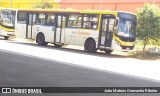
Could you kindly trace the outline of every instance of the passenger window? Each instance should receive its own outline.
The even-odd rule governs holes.
[[[99,15],[90,15],[86,14],[85,16],[84,14],[83,21],[83,28],[86,29],[97,29],[98,25],[98,19]]]
[[[78,28],[81,28],[82,22],[82,15],[78,14],[72,14],[69,16],[68,27]]]
[[[51,26],[55,26],[55,14],[52,13],[48,13],[47,16],[46,25]]]
[[[46,14],[44,13],[38,13],[37,19],[36,22],[37,25],[45,25],[45,20]]]

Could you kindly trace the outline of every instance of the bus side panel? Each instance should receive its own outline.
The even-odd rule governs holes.
[[[26,38],[26,25],[27,24],[17,23],[15,27],[15,34],[16,38]]]
[[[49,42],[53,43],[54,39],[54,33],[55,27],[53,26],[47,26],[35,25],[35,39],[36,41],[37,34],[40,32],[44,34],[45,38],[45,42]]]
[[[31,38],[35,40],[35,25],[33,25],[32,30],[32,37]]]
[[[116,43],[116,41],[113,37],[111,49],[114,50],[122,51],[122,49],[120,45],[119,45],[117,41]]]
[[[70,28],[65,28],[64,37],[65,44],[74,45],[74,44],[73,40],[74,42],[73,38],[74,39],[73,35],[74,33],[74,29]]]
[[[83,29],[79,35],[79,37],[82,39],[79,41],[83,41],[78,43],[82,44],[79,46],[84,46],[85,42],[88,38],[90,38],[94,39],[96,44],[96,48],[97,48],[98,42],[99,31],[90,29]]]
[[[94,30],[83,29],[71,28],[66,28],[66,32],[67,32],[65,36],[66,37],[65,41],[67,44],[80,46],[84,46],[86,39],[90,37],[94,39],[96,43],[97,46],[98,42],[98,31]]]
[[[65,44],[65,36],[64,36],[66,31],[64,30],[66,29],[57,28],[56,30],[56,34],[55,39],[56,37],[55,41],[56,39],[55,43],[61,43]],[[67,33],[68,33],[68,32],[67,31]]]

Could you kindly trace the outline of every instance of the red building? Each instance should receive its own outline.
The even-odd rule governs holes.
[[[127,11],[135,13],[137,8],[142,7],[143,7],[143,5],[145,2],[150,3],[154,2],[159,5],[160,5],[160,0],[62,0],[60,3],[61,8],[67,8],[82,9],[90,9],[105,10],[110,10],[123,11]]]

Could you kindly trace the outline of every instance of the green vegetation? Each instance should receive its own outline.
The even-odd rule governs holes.
[[[160,41],[160,9],[156,4],[152,3],[153,4],[145,3],[143,8],[139,8],[137,11],[137,17],[138,21],[137,26],[138,39],[141,40],[142,40],[143,44],[143,51],[145,51],[146,45],[151,44],[151,43],[155,45],[155,44],[158,45],[160,45],[156,42]]]
[[[156,42],[156,44],[156,46],[154,41],[153,43],[151,39],[149,42],[149,45],[147,45],[146,50],[147,51],[143,51],[143,42],[141,42],[137,43],[135,47],[135,51],[131,52],[128,52],[129,57],[134,58],[140,59],[143,60],[160,60],[160,54],[156,53],[153,53],[149,52],[149,48],[151,48],[155,47],[160,48],[160,45],[157,44],[158,43],[160,42]]]
[[[134,58],[135,58],[143,60],[160,60],[160,54],[151,53],[147,52],[139,51],[135,51],[137,52],[129,52],[129,57]]]
[[[52,8],[52,4],[47,2],[50,2],[46,0],[39,0],[39,1],[33,4],[32,7],[35,8],[45,9],[49,9]]]
[[[160,60],[160,54],[159,54],[154,51],[155,52],[149,52],[150,48],[155,47],[160,48],[160,10],[159,6],[153,3],[149,4],[151,3],[145,3],[143,7],[144,8],[139,8],[137,11],[137,30],[138,36],[137,34],[138,39],[138,43],[136,45],[136,51],[132,52],[129,52],[129,55],[130,57],[144,60]]]

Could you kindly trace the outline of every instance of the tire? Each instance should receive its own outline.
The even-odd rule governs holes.
[[[4,36],[4,39],[7,40],[8,40],[9,36]]]
[[[107,54],[110,54],[114,51],[112,50],[105,50],[106,55]]]
[[[63,46],[64,45],[54,44],[56,48],[59,48]]]
[[[47,44],[49,43],[45,42],[45,38],[43,34],[41,33],[40,32],[37,36],[36,43],[37,41],[38,45],[40,45],[47,46]]]
[[[95,53],[96,53],[97,49],[96,48],[96,44],[94,40],[88,40],[86,43],[85,48],[88,52]]]

